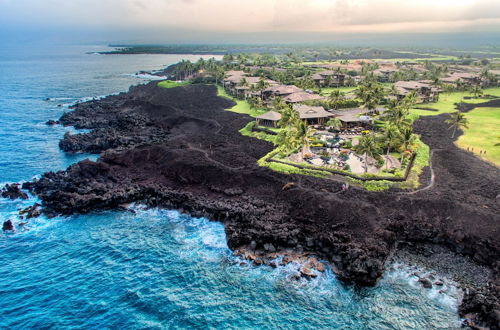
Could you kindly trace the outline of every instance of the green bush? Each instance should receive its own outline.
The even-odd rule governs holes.
[[[343,148],[350,149],[354,146],[352,146],[352,141],[350,140],[345,140],[343,143]]]

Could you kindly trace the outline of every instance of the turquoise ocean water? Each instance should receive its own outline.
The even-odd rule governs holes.
[[[104,212],[51,219],[39,218],[13,233],[0,233],[0,329],[74,328],[97,329],[108,328],[131,329],[192,328],[286,328],[399,329],[449,329],[461,325],[457,314],[458,292],[454,285],[447,285],[445,293],[423,289],[411,275],[415,270],[409,265],[394,265],[375,288],[359,290],[340,284],[330,270],[313,280],[294,281],[289,278],[296,272],[297,265],[276,268],[242,265],[227,247],[223,226],[203,218],[193,218],[170,210],[145,209],[140,205],[134,205],[135,212]],[[185,58],[195,60],[200,56],[180,55],[98,55],[86,53],[101,50],[102,46],[21,46],[3,45],[0,49],[0,184],[27,180],[46,171],[62,169],[90,155],[67,155],[58,150],[58,141],[69,128],[45,126],[44,121],[58,118],[74,101],[126,91],[130,85],[145,82],[148,78],[134,76],[136,71],[157,69]],[[0,199],[0,220],[12,219],[18,224],[17,210],[34,202]]]

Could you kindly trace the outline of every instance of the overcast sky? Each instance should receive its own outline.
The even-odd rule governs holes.
[[[171,31],[164,35],[164,39],[198,34],[201,38],[208,33],[218,33],[222,35],[266,35],[279,37],[285,35],[290,42],[294,36],[339,34],[424,33],[469,32],[500,32],[500,0],[0,0],[0,25],[3,29],[24,28],[63,30],[67,29],[113,31],[137,31],[132,38],[141,39],[141,32],[145,41],[149,42],[156,38],[160,40],[163,31]]]

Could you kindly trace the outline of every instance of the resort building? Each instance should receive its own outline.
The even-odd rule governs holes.
[[[311,106],[300,104],[295,104],[293,108],[298,114],[300,119],[306,121],[310,125],[314,125],[318,124],[321,125],[326,123],[330,118],[334,116],[333,114],[327,111],[321,106]],[[261,126],[274,127],[278,127],[278,124],[281,119],[281,114],[275,111],[270,111],[256,117],[256,124]]]
[[[260,126],[274,127],[278,127],[278,124],[281,119],[281,114],[275,111],[270,111],[261,115],[256,117],[256,124]]]
[[[324,97],[320,95],[312,93],[305,91],[300,91],[289,94],[283,97],[284,102],[291,104],[299,103],[309,101],[320,100],[324,99]]]
[[[346,75],[338,71],[327,70],[325,71],[319,72],[312,75],[312,79],[318,87],[339,87],[344,86],[345,82],[345,77]]]
[[[399,71],[397,68],[393,67],[383,67],[373,71],[373,74],[377,77],[380,82],[387,82],[391,81],[395,73]]]
[[[317,124],[321,125],[326,123],[333,115],[332,113],[326,111],[323,107],[319,106],[311,106],[300,104],[295,104],[293,108],[297,111],[301,120],[305,120],[308,124],[313,125]]]
[[[278,97],[278,96],[283,98],[297,92],[304,92],[304,90],[296,86],[292,85],[274,85],[262,90],[262,99],[265,101],[271,100],[276,97]]]
[[[243,71],[229,71],[227,76],[222,82],[225,89],[231,94],[239,98],[247,98],[253,96],[260,96],[261,92],[257,87],[259,83],[262,79],[261,77],[246,77]],[[272,80],[264,79],[264,82],[268,85],[277,85],[278,83]]]
[[[447,84],[451,84],[457,86],[461,84],[471,87],[471,86],[482,85],[482,81],[480,75],[476,73],[460,72],[455,72],[453,73],[447,77],[441,79],[442,82]]]
[[[430,85],[429,83],[421,81],[399,81],[394,84],[395,93],[394,97],[395,97],[399,100],[404,98],[407,95],[413,92],[416,92],[417,98],[419,103],[436,102],[439,98],[439,89]]]

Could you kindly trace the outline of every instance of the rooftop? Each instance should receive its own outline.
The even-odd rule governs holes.
[[[320,95],[306,92],[307,91],[302,91],[295,92],[288,95],[283,98],[284,101],[290,103],[296,103],[315,100],[320,100],[325,98],[321,96]]]
[[[258,119],[266,120],[277,121],[281,120],[281,114],[275,111],[270,111],[256,117]]]
[[[294,105],[294,110],[296,110],[299,114],[300,119],[319,118],[321,118],[332,117],[333,115],[325,110],[323,107],[319,106],[311,106],[299,104],[295,104],[297,105]]]

